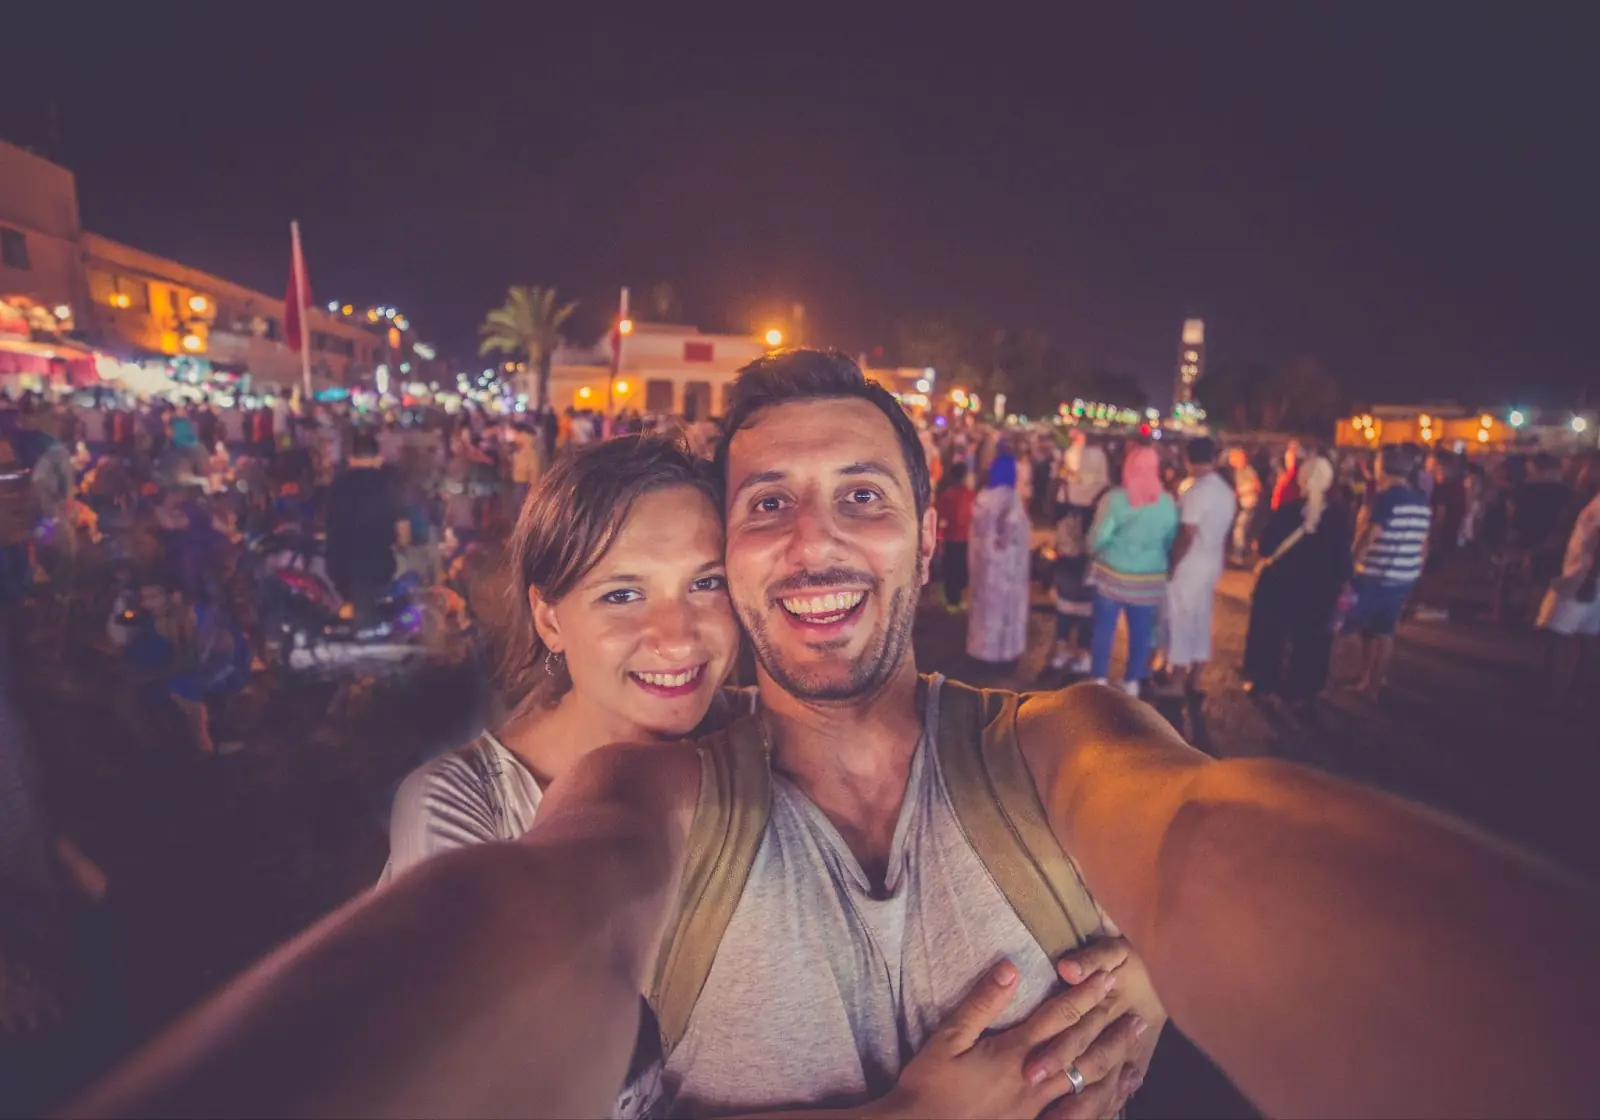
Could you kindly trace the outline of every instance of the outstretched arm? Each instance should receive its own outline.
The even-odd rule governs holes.
[[[609,749],[590,756],[552,789],[524,840],[479,846],[439,856],[384,890],[364,895],[286,945],[239,978],[68,1110],[80,1116],[223,1115],[604,1115],[613,1107],[636,1039],[640,994],[670,909],[699,785],[693,751],[658,747]]]
[[[1448,817],[1303,768],[1264,759],[1215,761],[1186,746],[1152,710],[1101,686],[1078,686],[1025,705],[1019,722],[1023,745],[1054,831],[1079,863],[1089,888],[1143,955],[1169,1013],[1255,1102],[1271,1115],[1591,1115],[1599,1111],[1600,981],[1594,946],[1600,943],[1600,906],[1592,889]]]

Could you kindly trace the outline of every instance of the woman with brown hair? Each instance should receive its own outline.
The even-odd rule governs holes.
[[[544,791],[583,756],[607,743],[659,741],[686,736],[726,716],[726,703],[713,705],[738,650],[738,631],[726,589],[723,528],[718,497],[708,465],[691,457],[683,443],[657,436],[630,436],[598,443],[564,458],[540,480],[520,512],[509,555],[512,627],[507,656],[508,691],[521,700],[500,726],[418,768],[401,784],[391,815],[391,850],[384,881],[441,852],[479,842],[514,839],[530,827]]]

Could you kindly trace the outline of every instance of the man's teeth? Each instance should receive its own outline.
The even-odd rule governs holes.
[[[700,667],[695,668],[673,673],[653,673],[641,672],[634,674],[637,678],[646,683],[656,686],[669,688],[682,687],[699,677]]]
[[[798,616],[818,616],[838,614],[849,611],[862,601],[865,593],[861,591],[852,591],[804,598],[787,598],[779,600],[787,611]]]

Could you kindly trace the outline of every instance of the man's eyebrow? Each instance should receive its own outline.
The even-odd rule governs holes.
[[[732,497],[736,497],[751,487],[771,482],[781,481],[787,477],[786,472],[778,470],[766,470],[747,475],[743,480],[732,492]]]
[[[899,482],[899,478],[888,465],[880,461],[864,461],[850,464],[840,469],[838,473],[845,476],[853,476],[868,475],[882,477],[895,482]]]

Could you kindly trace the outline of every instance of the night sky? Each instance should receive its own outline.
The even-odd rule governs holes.
[[[397,305],[453,356],[471,357],[475,324],[511,282],[548,283],[584,303],[594,333],[625,282],[637,298],[661,280],[675,285],[690,320],[710,329],[749,329],[803,301],[811,340],[857,349],[893,342],[897,320],[959,308],[1009,326],[1044,328],[1082,361],[1130,371],[1165,400],[1183,316],[1207,318],[1213,362],[1317,356],[1353,395],[1494,402],[1600,403],[1600,75],[1585,5],[1499,6],[1492,21],[1453,5],[1204,5],[1043,9],[1035,22],[1002,8],[748,3],[733,8],[458,4],[449,20],[415,19],[416,5],[138,6],[8,12],[0,94],[0,137],[48,147],[48,99],[58,104],[59,158],[78,172],[85,227],[276,293],[284,288],[290,217],[301,219],[317,298]]]

